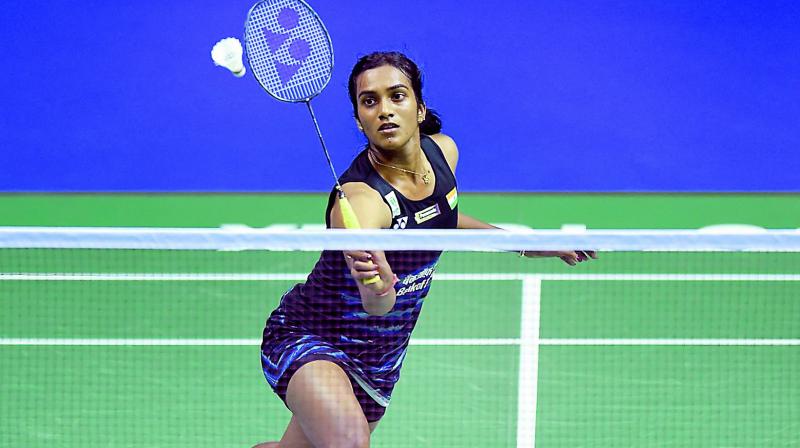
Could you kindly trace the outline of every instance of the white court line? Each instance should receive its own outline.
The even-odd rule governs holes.
[[[258,274],[236,273],[106,273],[71,273],[67,274],[53,273],[0,273],[0,281],[125,281],[302,281],[306,279],[308,274],[298,274],[294,273],[282,274]]]
[[[108,338],[0,338],[0,346],[260,346],[262,340],[258,339],[151,339],[128,338],[114,339]],[[479,339],[420,339],[412,338],[410,342],[411,346],[512,346],[520,344],[520,340],[515,338]]]
[[[587,281],[610,280],[645,281],[673,280],[692,281],[800,281],[800,274],[717,274],[713,273],[703,274],[681,274],[677,273],[657,274],[551,274],[544,273],[530,274],[521,273],[503,274],[488,273],[490,274],[434,274],[435,279],[448,280],[521,280],[532,279],[552,281]]]
[[[800,346],[800,339],[540,339],[539,345],[558,346]]]
[[[675,273],[665,274],[527,274],[523,273],[497,274],[468,273],[464,274],[434,274],[434,279],[448,281],[520,281],[529,279],[553,281],[592,281],[611,280],[644,281],[676,280],[685,281],[800,281],[800,274],[679,274]],[[0,273],[0,281],[304,281],[308,274],[296,273],[274,274],[218,273],[62,273]]]
[[[0,346],[258,346],[262,342],[258,339],[152,339],[124,338],[119,339],[73,338],[0,338]],[[800,339],[579,339],[538,339],[537,346],[800,346]],[[521,339],[510,338],[504,339],[412,339],[409,345],[416,346],[509,346],[522,345]]]
[[[0,346],[259,346],[261,341],[257,339],[149,339],[127,338],[116,339],[68,338],[0,338]]]
[[[520,345],[520,339],[512,338],[497,338],[493,339],[489,338],[482,339],[478,338],[470,339],[420,339],[412,338],[410,341],[410,345],[425,346],[497,346]]]
[[[538,374],[538,359],[539,345],[541,280],[528,278],[522,282],[522,304],[520,336],[520,346],[517,407],[517,430],[516,439],[518,448],[533,448],[535,444],[535,435],[537,400]]]
[[[520,345],[518,397],[517,448],[531,448],[535,446],[535,432],[538,378],[538,354],[540,345],[555,346],[642,346],[647,345],[670,346],[800,346],[800,340],[796,339],[539,339],[541,281],[578,280],[588,281],[609,280],[642,281],[800,281],[800,275],[792,274],[526,274],[522,273],[500,274],[485,273],[481,274],[434,274],[436,280],[489,280],[521,280],[523,284],[521,327],[521,339],[412,339],[409,345],[432,346],[479,346]],[[303,281],[308,275],[301,273],[273,274],[213,273],[152,273],[63,274],[53,273],[0,273],[0,281],[175,281]],[[260,340],[238,339],[48,339],[36,338],[24,339],[0,338],[0,346],[16,345],[65,346],[259,346]]]

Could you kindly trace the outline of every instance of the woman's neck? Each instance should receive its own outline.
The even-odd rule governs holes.
[[[372,156],[382,163],[389,164],[396,167],[414,171],[423,167],[424,163],[419,134],[408,140],[401,148],[395,149],[385,149],[378,146],[370,141],[368,149]]]

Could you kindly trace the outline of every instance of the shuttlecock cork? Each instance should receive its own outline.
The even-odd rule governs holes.
[[[217,66],[221,66],[227,68],[235,77],[242,77],[247,72],[243,64],[242,55],[243,51],[242,46],[239,40],[235,38],[225,38],[216,43],[212,49],[211,54],[212,59]]]

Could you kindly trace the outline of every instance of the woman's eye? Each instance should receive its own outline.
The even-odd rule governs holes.
[[[402,100],[404,97],[405,99],[405,94],[401,93],[396,93],[393,95],[393,99],[396,100]]]
[[[366,98],[361,102],[366,106],[371,106],[375,104],[375,102],[374,98]]]

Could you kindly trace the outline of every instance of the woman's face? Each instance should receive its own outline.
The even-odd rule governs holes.
[[[411,82],[401,70],[389,65],[385,65],[365,71],[356,78],[356,86],[358,121],[360,127],[372,145],[382,149],[395,149],[403,147],[413,137],[418,137],[418,126],[424,116],[425,110],[423,105],[419,105],[412,88]]]

